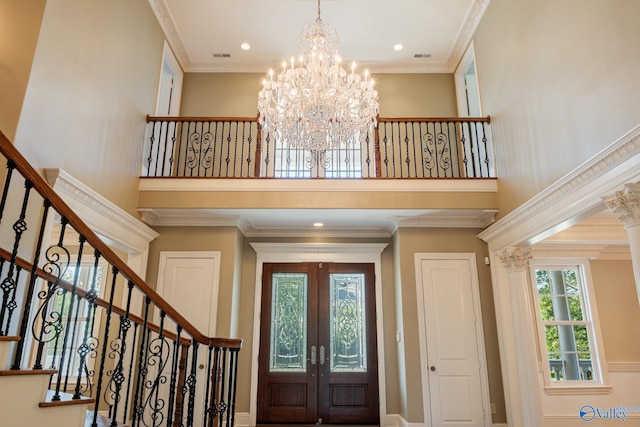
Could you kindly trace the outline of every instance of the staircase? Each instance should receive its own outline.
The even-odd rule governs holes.
[[[156,426],[179,427],[234,427],[238,353],[243,342],[239,339],[207,337],[196,329],[134,272],[71,210],[0,132],[0,152],[7,162],[6,175],[0,178],[2,193],[0,200],[0,426],[5,427]]]

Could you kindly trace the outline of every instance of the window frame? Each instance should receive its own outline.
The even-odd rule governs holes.
[[[579,258],[533,258],[530,262],[530,274],[532,299],[538,343],[538,357],[543,375],[545,391],[549,394],[578,394],[582,391],[589,393],[609,393],[611,389],[608,385],[608,376],[606,359],[602,342],[602,335],[600,330],[598,313],[589,259]],[[583,310],[582,314],[583,320],[575,323],[586,324],[592,358],[593,380],[555,380],[551,378],[551,372],[546,340],[545,327],[548,323],[542,320],[539,293],[537,287],[536,270],[563,270],[565,269],[576,269],[578,276],[578,283],[582,300]]]

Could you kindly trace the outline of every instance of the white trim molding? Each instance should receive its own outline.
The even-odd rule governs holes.
[[[148,248],[149,243],[158,237],[158,233],[111,202],[84,184],[61,169],[49,168],[43,170],[47,181],[56,192],[78,215],[91,229],[104,238],[111,244],[129,252],[145,252]]]
[[[531,245],[569,227],[594,213],[606,210],[601,196],[612,193],[622,188],[627,183],[640,181],[640,124],[601,152],[495,223],[479,234],[480,238],[493,246],[498,250],[511,246]]]
[[[375,269],[376,319],[378,355],[378,373],[379,383],[380,427],[386,427],[386,385],[384,347],[384,329],[382,299],[381,264],[381,255],[388,243],[372,243],[368,244],[344,243],[268,243],[252,242],[250,244],[257,254],[253,329],[252,346],[253,351],[256,356],[260,341],[260,315],[262,288],[262,272],[264,263],[286,262],[332,262],[355,263],[374,263]],[[257,417],[258,361],[257,356],[252,358],[251,373],[250,402],[250,415],[249,420],[250,426],[255,426]]]

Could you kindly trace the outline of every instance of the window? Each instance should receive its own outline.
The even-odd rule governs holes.
[[[591,290],[588,261],[563,264],[538,262],[532,263],[533,281],[542,357],[546,386],[555,386],[598,385],[603,383],[601,365],[603,361],[603,354],[598,345],[599,339],[599,328],[594,320],[595,304],[590,298]]]

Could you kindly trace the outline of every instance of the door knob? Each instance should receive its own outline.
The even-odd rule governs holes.
[[[200,370],[202,370],[206,367],[205,366],[204,364],[200,364],[199,367]]]
[[[430,369],[433,373],[434,372],[436,371],[436,367],[435,366],[431,366]]]

